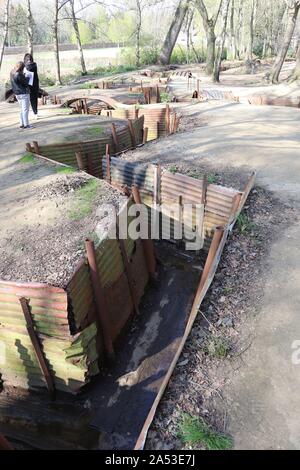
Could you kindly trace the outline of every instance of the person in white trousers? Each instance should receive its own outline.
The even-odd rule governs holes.
[[[29,123],[29,114],[30,100],[29,77],[25,77],[24,70],[25,66],[23,62],[18,62],[14,68],[11,72],[11,84],[13,92],[15,95],[20,107],[20,128],[29,129],[33,127]]]

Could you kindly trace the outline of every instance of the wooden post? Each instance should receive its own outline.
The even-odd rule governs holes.
[[[196,298],[198,293],[200,293],[204,285],[215,257],[217,251],[223,235],[224,231],[224,227],[216,226],[213,238],[205,264],[197,291]]]
[[[34,153],[39,154],[39,146],[37,141],[33,141]]]
[[[234,196],[232,206],[230,215],[229,219],[229,223],[233,222],[233,220],[235,220],[236,215],[238,212],[238,211],[240,204],[242,196],[242,193],[239,193]]]
[[[25,318],[27,330],[41,370],[44,376],[47,386],[47,387],[53,399],[54,398],[55,388],[53,379],[51,375],[42,349],[35,329],[29,306],[29,300],[23,297],[19,299],[19,301]]]
[[[159,165],[154,165],[154,186],[153,199],[153,203],[159,205],[161,202],[161,173],[162,173],[161,169],[161,165],[157,164]]]
[[[26,143],[26,151],[32,153],[33,150],[30,143]]]
[[[153,240],[150,238],[142,240],[145,257],[150,277],[154,277],[155,276],[156,268],[156,261]],[[142,203],[139,190],[137,186],[133,184],[132,188],[132,192],[135,204],[139,204],[141,205]]]
[[[139,115],[139,110],[136,106],[135,108],[135,119],[138,119]]]
[[[136,148],[136,141],[134,131],[133,125],[131,120],[129,119],[127,120],[128,124],[128,128],[130,133],[132,146],[134,148]]]
[[[88,99],[84,98],[84,104],[85,112],[88,116],[89,112],[87,104],[87,100]]]
[[[198,101],[200,98],[200,81],[201,80],[197,79],[197,93]]]
[[[166,106],[166,135],[169,135],[170,133],[170,108],[168,104]]]
[[[207,177],[208,176],[204,175],[203,179],[202,188],[201,203],[204,207],[206,204],[207,189],[208,185]]]
[[[116,150],[116,153],[120,152],[119,151],[119,142],[116,130],[116,127],[114,123],[111,124],[112,135]]]
[[[102,286],[97,263],[96,258],[95,246],[93,240],[87,239],[85,243],[89,267],[90,269],[91,279],[97,315],[96,314],[96,319],[98,327],[98,334],[102,333],[105,352],[106,352],[108,359],[114,359],[114,350],[112,341],[110,333],[108,311],[108,307],[104,291]]]
[[[158,85],[156,85],[156,103],[160,103],[160,94]]]
[[[93,176],[94,172],[93,157],[90,153],[87,153],[87,161],[88,173]]]
[[[132,267],[130,263],[127,255],[125,243],[123,239],[120,239],[119,232],[119,217],[116,213],[117,233],[117,237],[122,257],[123,263],[125,268],[125,272],[127,277],[130,293],[134,308],[136,314],[139,314],[139,309],[137,292],[133,277]],[[128,207],[128,205],[125,206]]]
[[[143,130],[143,142],[142,140],[143,145],[147,143],[148,137],[148,127],[145,127]]]
[[[106,178],[107,182],[111,184],[111,163],[109,149],[109,144],[107,144],[106,147]]]
[[[76,152],[76,157],[78,168],[81,171],[85,171],[85,167],[82,154],[81,152]]]

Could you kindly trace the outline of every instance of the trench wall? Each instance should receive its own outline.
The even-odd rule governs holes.
[[[32,343],[28,334],[26,323],[19,299],[24,296],[28,301],[36,332],[56,388],[63,391],[75,393],[95,375],[99,373],[99,360],[101,365],[103,346],[102,333],[97,326],[95,305],[89,267],[85,257],[79,264],[65,289],[42,284],[20,283],[0,281],[0,349],[1,355],[0,372],[5,385],[34,389],[46,386],[46,381],[40,369]],[[137,302],[141,300],[149,278],[143,247],[141,240],[134,241],[130,239],[124,241],[129,267],[125,268],[125,261],[122,255],[120,242],[105,237],[96,249],[96,256],[102,288],[107,301],[107,316],[110,336],[114,342],[118,338],[134,311],[133,291]],[[128,208],[126,203],[119,215]],[[127,274],[130,269],[131,277]]]
[[[114,154],[118,152],[123,152],[141,144],[143,140],[144,116],[131,120],[133,135],[128,125],[118,129],[110,135],[102,138],[88,141],[60,144],[40,145],[37,143],[30,145],[27,150],[34,152],[56,162],[78,168],[78,163],[76,157],[76,153],[80,153],[83,160],[84,170],[95,177],[102,178],[102,167],[101,158],[106,152],[106,146],[109,145],[109,151]]]

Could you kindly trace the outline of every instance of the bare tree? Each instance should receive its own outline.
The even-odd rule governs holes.
[[[253,48],[254,30],[255,20],[257,8],[257,0],[251,0],[250,20],[249,25],[249,39],[247,47],[247,55],[246,57],[248,61],[252,61],[253,55]]]
[[[185,17],[187,13],[190,2],[190,0],[180,0],[177,7],[172,21],[164,41],[159,57],[158,62],[164,65],[169,64],[171,58],[172,52],[175,46],[177,39],[182,27]]]
[[[285,0],[287,5],[287,24],[282,44],[274,63],[271,73],[271,77],[272,83],[278,83],[281,70],[288,51],[295,28],[297,17],[299,12],[300,4],[300,0]]]
[[[27,29],[27,49],[29,54],[33,55],[33,43],[34,27],[34,23],[31,6],[31,0],[27,0],[27,22],[28,20]]]
[[[1,69],[4,53],[4,51],[8,35],[9,23],[9,14],[10,0],[6,0],[5,4],[4,5],[4,12],[3,31],[3,35],[1,48],[0,53],[0,69]]]
[[[60,61],[59,52],[59,44],[58,31],[59,11],[59,0],[54,0],[54,4],[55,8],[54,13],[53,27],[54,47],[55,58],[56,68],[56,84],[62,84],[61,79]]]
[[[219,15],[222,3],[222,0],[218,1],[218,8],[216,12],[210,17],[209,17],[207,9],[205,4],[203,0],[194,0],[200,13],[202,18],[203,24],[205,30],[207,41],[207,53],[206,68],[206,72],[209,76],[213,73],[215,60],[215,46],[216,40],[215,29],[216,25]]]
[[[81,67],[81,71],[82,75],[86,75],[87,71],[84,57],[82,45],[78,23],[75,10],[74,0],[69,0],[71,12],[71,17],[72,23],[76,38],[78,50],[79,51]]]
[[[222,29],[220,37],[220,45],[219,45],[215,60],[213,74],[213,81],[215,82],[219,82],[220,80],[220,71],[225,42],[228,16],[230,3],[231,0],[223,0],[222,7],[221,17],[222,21]]]
[[[59,53],[59,41],[58,30],[59,16],[60,12],[69,2],[69,0],[54,0],[54,14],[52,27],[54,43],[55,65],[56,63],[56,84],[62,85],[61,76],[60,60]]]
[[[139,67],[140,65],[140,42],[141,37],[142,17],[142,9],[141,0],[135,0],[136,2],[136,66]]]
[[[290,82],[300,79],[300,38],[298,41],[298,46],[296,56],[296,64],[292,74],[289,79]]]

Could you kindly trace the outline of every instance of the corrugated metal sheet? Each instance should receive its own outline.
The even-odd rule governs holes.
[[[18,298],[24,297],[28,299],[33,320],[49,369],[52,370],[56,388],[61,390],[74,392],[88,380],[88,371],[90,367],[90,363],[94,362],[93,343],[95,336],[90,337],[91,329],[82,332],[80,336],[71,337],[69,325],[67,293],[62,289],[42,284],[18,283],[0,281],[0,341],[5,347],[5,362],[0,368],[2,379],[7,384],[29,388],[45,386],[44,378],[41,373],[31,341],[28,335],[23,312]],[[77,361],[71,364],[65,352],[66,349],[71,349],[79,341],[85,342],[84,346],[77,353]]]
[[[150,205],[153,200],[154,184],[154,173],[153,166],[149,165],[141,165],[140,163],[130,162],[113,157],[111,157],[110,169],[111,183],[119,185],[127,185],[130,189],[133,184],[138,186],[140,190],[142,199],[145,204]],[[107,175],[107,165],[106,158],[102,158],[102,171],[105,179]]]
[[[102,169],[101,158],[106,152],[106,145],[109,144],[110,148],[110,153],[113,154],[117,152],[112,136],[107,136],[100,139],[82,142],[61,144],[41,145],[39,147],[39,153],[40,155],[61,163],[72,166],[77,167],[76,153],[81,152],[85,169],[90,174],[99,178],[102,178]],[[117,130],[117,137],[119,145],[118,151],[121,152],[132,148],[132,138],[128,127],[127,125]],[[141,145],[143,138],[143,130],[144,118],[141,117],[132,121],[136,141],[136,145]]]

